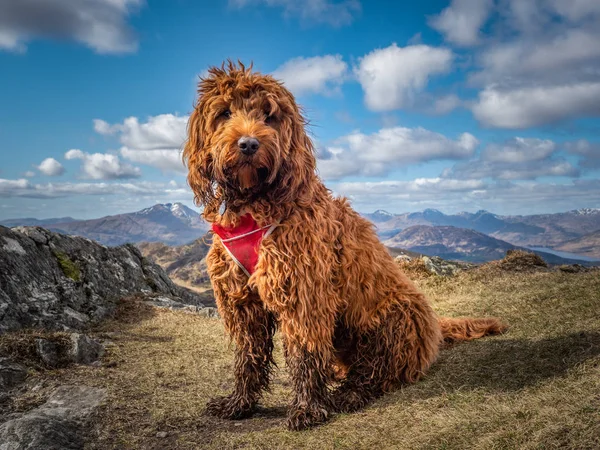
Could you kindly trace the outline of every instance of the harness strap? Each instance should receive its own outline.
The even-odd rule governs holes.
[[[278,221],[272,224],[259,227],[257,223],[249,213],[240,218],[240,223],[235,227],[225,227],[212,223],[212,231],[219,236],[227,252],[233,260],[243,271],[249,278],[254,271],[258,260],[258,252],[263,239],[269,236],[279,224]]]

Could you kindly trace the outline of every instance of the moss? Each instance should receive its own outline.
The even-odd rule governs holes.
[[[60,266],[65,276],[77,282],[81,280],[81,274],[80,269],[77,263],[71,260],[68,255],[63,252],[55,251],[54,254],[57,259]]]

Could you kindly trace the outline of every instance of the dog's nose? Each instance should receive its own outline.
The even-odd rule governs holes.
[[[256,138],[248,136],[242,136],[238,141],[238,145],[241,152],[245,155],[252,155],[257,152],[259,146],[259,142]]]

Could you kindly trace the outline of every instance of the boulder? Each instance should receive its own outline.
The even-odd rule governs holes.
[[[0,357],[0,390],[8,390],[24,382],[27,377],[27,369],[23,366],[14,362],[10,359],[5,357]]]
[[[143,257],[135,246],[128,244],[117,247],[107,247],[85,238],[54,233],[40,227],[18,227],[11,229],[0,226],[0,312],[0,334],[7,331],[38,327],[52,330],[75,331],[84,329],[102,320],[114,311],[117,300],[125,296],[141,293],[160,295],[179,302],[200,307],[204,306],[197,294],[173,283],[162,268]]]
[[[56,367],[60,365],[59,352],[57,346],[55,343],[42,338],[38,338],[35,342],[36,353],[40,360],[48,367]]]
[[[83,334],[73,333],[71,336],[71,347],[69,355],[72,361],[79,364],[91,364],[98,360],[104,354],[104,346],[97,341]]]
[[[0,450],[68,450],[83,449],[85,442],[85,434],[86,428],[92,415],[105,398],[106,394],[105,390],[97,388],[84,386],[62,386],[57,389],[44,404],[24,414],[13,416],[7,421],[0,425]]]

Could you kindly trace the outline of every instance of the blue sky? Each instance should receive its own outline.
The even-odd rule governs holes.
[[[448,213],[484,209],[505,215],[553,212],[600,205],[600,2],[593,0],[471,0],[404,2],[344,0],[233,0],[218,2],[183,0],[89,0],[83,3],[66,0],[0,0],[0,218],[69,216],[87,218],[136,210],[158,202],[192,202],[179,156],[199,74],[229,58],[252,62],[258,71],[274,74],[293,91],[312,123],[311,131],[319,150],[319,173],[333,192],[348,196],[357,210],[367,212],[380,208],[395,212],[436,208]]]

